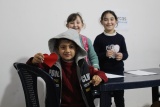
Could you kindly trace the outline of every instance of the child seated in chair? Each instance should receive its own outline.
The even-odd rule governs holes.
[[[34,57],[29,59],[28,64],[32,64],[37,66],[43,69],[47,72],[52,76],[53,76],[56,87],[59,93],[57,94],[59,95],[60,107],[95,107],[93,100],[94,100],[92,96],[91,89],[91,85],[92,83],[94,87],[98,85],[102,82],[107,82],[107,78],[104,72],[98,70],[94,70],[94,67],[88,65],[84,58],[85,58],[87,54],[85,50],[81,47],[81,44],[79,39],[79,35],[77,31],[72,29],[68,29],[67,31],[60,34],[56,36],[49,40],[49,48],[51,53],[57,55],[58,55],[58,59],[53,66],[49,67],[44,62],[45,57],[44,54],[40,53],[35,54]]]

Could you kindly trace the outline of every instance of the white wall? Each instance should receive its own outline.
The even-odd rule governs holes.
[[[76,12],[80,12],[85,22],[86,27],[81,33],[88,36],[93,41],[96,36],[103,31],[102,27],[99,23],[99,19],[102,12],[108,9],[124,11],[128,11],[128,15],[129,27],[127,31],[119,31],[119,33],[123,34],[126,39],[127,46],[129,54],[129,58],[125,62],[125,66],[126,70],[146,68],[159,67],[160,61],[159,53],[160,53],[159,43],[160,37],[159,27],[160,25],[160,13],[158,12],[160,8],[159,6],[160,2],[159,0],[106,0],[45,0],[0,0],[0,50],[1,48],[0,57],[1,72],[0,79],[0,107],[25,107],[24,95],[18,75],[16,71],[13,67],[13,62],[26,62],[28,58],[39,52],[45,53],[49,53],[48,46],[48,39],[66,30],[65,22],[69,14]],[[126,107],[148,107],[151,103],[151,88],[145,88],[147,89],[125,90]],[[43,93],[40,97],[44,97]]]

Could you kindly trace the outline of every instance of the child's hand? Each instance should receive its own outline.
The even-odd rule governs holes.
[[[121,53],[116,53],[116,55],[115,56],[117,61],[118,61],[122,60],[123,56],[123,54]]]
[[[94,85],[92,86],[96,86],[99,85],[102,80],[98,75],[94,75],[92,78],[91,83]]]
[[[98,68],[94,68],[94,70],[98,71]]]
[[[114,55],[115,52],[112,50],[107,50],[106,52],[106,56],[110,58]]]
[[[43,63],[44,57],[44,55],[42,53],[38,53],[34,55],[32,62],[34,64],[39,63]]]

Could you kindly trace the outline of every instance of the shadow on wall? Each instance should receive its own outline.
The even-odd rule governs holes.
[[[18,73],[14,67],[15,66],[11,66],[10,68],[11,78],[11,83],[9,83],[9,84],[6,88],[3,96],[2,99],[0,107],[26,107],[25,99],[23,90],[22,86]],[[44,91],[44,83],[42,81],[38,81],[38,87],[39,91],[38,89],[39,97],[40,99],[39,100],[41,107],[44,107],[44,98],[45,100]],[[17,61],[16,62],[26,63],[25,62],[29,59],[27,58],[23,58]]]
[[[151,107],[151,105],[145,105],[142,107]]]

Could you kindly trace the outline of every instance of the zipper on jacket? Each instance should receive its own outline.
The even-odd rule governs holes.
[[[86,105],[86,107],[89,107],[89,105],[87,101],[87,99],[84,93],[83,89],[81,85],[81,79],[80,68],[77,63],[77,74],[80,86],[83,99]],[[84,63],[83,61],[83,63],[82,66]]]
[[[59,107],[61,106],[62,91],[62,68],[60,64],[58,63],[54,66],[58,66],[56,67],[59,68],[60,72],[61,86],[60,91],[60,101],[59,104],[60,102]]]

